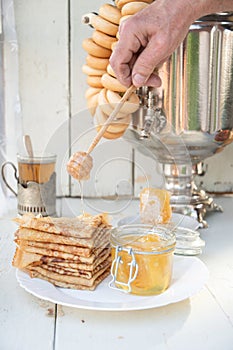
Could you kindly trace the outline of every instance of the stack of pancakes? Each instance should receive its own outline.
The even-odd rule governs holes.
[[[94,290],[99,283],[109,274],[110,270],[111,262],[109,240],[111,226],[109,224],[106,215],[102,214],[92,216],[87,214],[74,218],[65,218],[37,217],[27,214],[14,220],[20,225],[15,234],[15,240],[17,247],[13,261],[13,265],[29,274],[32,277],[40,278],[48,281],[57,286],[66,288],[90,290]]]

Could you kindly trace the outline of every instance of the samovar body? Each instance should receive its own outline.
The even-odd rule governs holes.
[[[198,191],[193,181],[193,177],[200,169],[202,161],[220,151],[233,140],[233,16],[231,12],[224,14],[215,14],[200,19],[192,25],[186,38],[171,56],[158,68],[162,83],[161,88],[156,89],[143,87],[138,90],[141,104],[139,109],[133,116],[133,122],[125,134],[125,138],[136,146],[138,150],[151,157],[156,159],[162,164],[165,178],[165,187],[172,192],[171,200],[174,211],[192,215],[194,211],[205,226],[203,219],[206,210],[219,209],[203,190]]]

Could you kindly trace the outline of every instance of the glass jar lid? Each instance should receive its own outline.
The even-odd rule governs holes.
[[[113,247],[121,247],[132,248],[135,254],[159,254],[167,252],[174,250],[176,239],[175,235],[172,231],[172,227],[164,225],[158,225],[154,228],[152,225],[140,224],[133,224],[129,225],[125,225],[111,229],[111,233],[110,242]]]

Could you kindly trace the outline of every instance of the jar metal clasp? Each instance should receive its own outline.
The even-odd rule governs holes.
[[[130,293],[132,289],[131,284],[136,278],[138,273],[138,265],[136,261],[134,253],[132,248],[126,248],[121,246],[117,246],[115,250],[115,257],[113,261],[112,260],[111,273],[112,279],[109,283],[109,287],[116,290],[120,289],[115,285],[123,286],[121,287],[125,287],[128,289],[123,289],[121,290],[127,293]],[[119,265],[124,263],[121,256],[118,254],[123,251],[126,252],[131,256],[131,261],[128,263],[129,267],[129,277],[127,282],[118,281],[117,278],[118,273]]]

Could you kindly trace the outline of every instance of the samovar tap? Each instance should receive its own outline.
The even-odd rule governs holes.
[[[155,133],[160,133],[161,131],[166,125],[167,120],[161,108],[156,107],[156,97],[152,91],[149,91],[148,94],[147,104],[146,108],[147,110],[146,114],[144,118],[144,124],[140,134],[140,139],[146,139],[150,137],[152,131]]]

